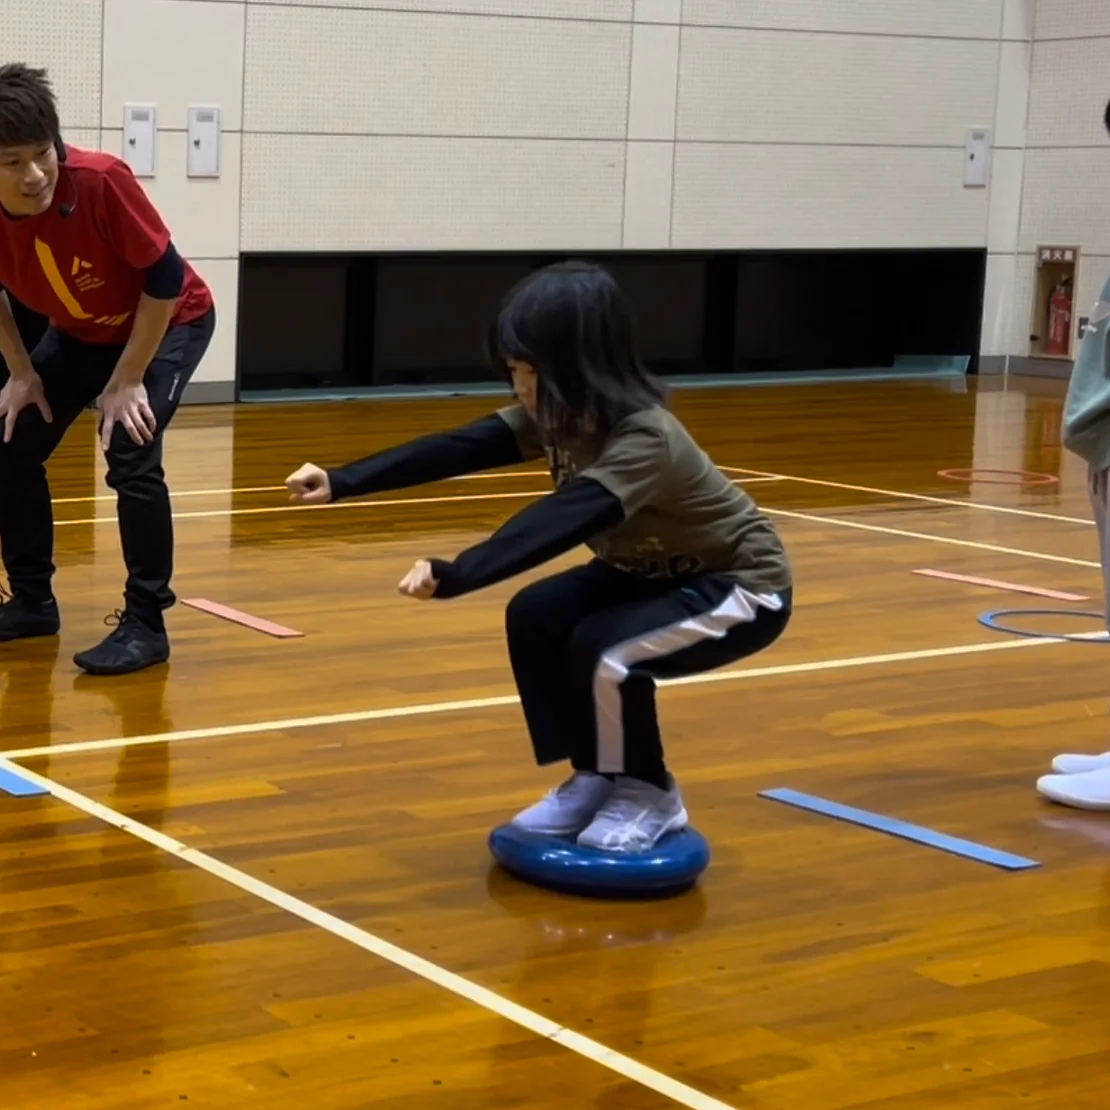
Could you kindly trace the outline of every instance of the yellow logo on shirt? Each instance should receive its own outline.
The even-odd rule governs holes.
[[[36,236],[35,241],[35,251],[44,274],[53,291],[73,319],[87,320],[92,319],[91,314],[85,311],[67,286],[58,266],[50,247]]]
[[[72,318],[80,320],[94,320],[93,316],[85,310],[67,285],[51,249],[48,244],[36,237],[35,242],[36,255],[45,276],[52,289]],[[86,292],[100,287],[104,284],[103,280],[88,272],[92,269],[91,264],[74,256],[71,273],[80,292]],[[131,311],[122,314],[96,317],[93,323],[114,328],[122,326],[131,316]]]
[[[104,286],[104,281],[88,271],[92,271],[92,264],[75,256],[72,263],[71,276],[75,279],[75,283],[81,292],[86,292]]]

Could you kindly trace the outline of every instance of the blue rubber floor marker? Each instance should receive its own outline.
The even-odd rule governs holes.
[[[0,791],[9,795],[19,797],[26,797],[46,795],[50,792],[8,768],[0,767]]]
[[[1039,862],[891,818],[865,811],[786,788],[759,792],[761,797],[859,825],[1007,870],[1026,870],[1042,866]]]

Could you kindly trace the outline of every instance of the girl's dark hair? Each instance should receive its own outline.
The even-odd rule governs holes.
[[[1110,132],[1110,102],[1108,102],[1106,109],[1105,117],[1105,121],[1106,127],[1108,132]]]
[[[35,69],[19,63],[0,66],[0,147],[14,147],[40,143],[57,142],[60,137],[60,126],[55,96],[45,69]]]
[[[521,281],[506,295],[488,339],[488,356],[501,375],[511,381],[508,358],[526,362],[537,371],[537,422],[554,439],[595,432],[603,437],[626,416],[666,401],[666,389],[642,364],[636,351],[634,321],[629,305],[611,274],[599,266],[583,262],[564,262],[538,270]]]

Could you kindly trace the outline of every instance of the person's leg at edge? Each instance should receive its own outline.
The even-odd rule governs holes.
[[[52,586],[54,572],[54,526],[50,494],[45,465],[71,425],[95,396],[100,382],[94,368],[83,366],[78,347],[50,327],[30,356],[41,381],[52,418],[49,424],[36,406],[19,413],[10,443],[0,442],[0,548],[11,595],[10,599],[0,598],[0,642],[55,635],[59,631],[60,617]]]
[[[107,455],[107,484],[116,492],[119,533],[127,573],[124,610],[114,616],[118,626],[98,645],[73,657],[75,663],[89,674],[112,675],[131,673],[169,660],[170,650],[163,613],[177,601],[171,587],[174,558],[174,536],[171,504],[162,463],[164,434],[179,406],[182,394],[208,348],[215,326],[214,309],[198,321],[171,327],[143,379],[156,423],[155,437],[149,444],[136,444],[122,426],[114,428]]]
[[[665,763],[655,700],[655,679],[703,673],[757,653],[779,639],[791,616],[792,593],[758,598],[725,576],[710,575],[669,591],[666,595],[617,607],[587,619],[577,628],[572,645],[572,679],[567,695],[576,718],[571,731],[578,744],[571,760],[576,769],[615,776],[614,790],[577,839],[585,847],[625,852],[649,851],[666,834],[686,826],[687,815],[681,794]]]
[[[1053,762],[1054,774],[1042,777],[1037,784],[1038,791],[1047,798],[1058,803],[1084,809],[1110,809],[1110,751],[1099,755],[1090,755],[1066,753],[1056,757]],[[1104,589],[1103,596],[1110,628],[1110,470],[1091,470],[1088,477],[1088,490],[1099,540]]]
[[[596,560],[590,563],[541,580],[523,588],[510,602],[506,612],[506,633],[511,664],[538,766],[544,766],[569,759],[575,748],[574,727],[568,691],[571,681],[571,642],[579,625],[592,615],[653,588]],[[574,771],[572,776],[534,805],[519,813],[512,822],[519,828],[548,835],[575,835],[587,826],[613,789],[613,780],[590,768]]]

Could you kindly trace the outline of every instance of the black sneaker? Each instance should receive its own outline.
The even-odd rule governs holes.
[[[105,623],[118,625],[98,646],[73,656],[75,664],[90,675],[120,675],[133,673],[168,661],[170,654],[169,641],[164,631],[153,630],[131,613],[118,611],[106,618]]]
[[[56,601],[52,598],[45,602],[32,601],[19,596],[12,597],[0,588],[0,643],[24,639],[53,636],[59,632],[60,618]]]

